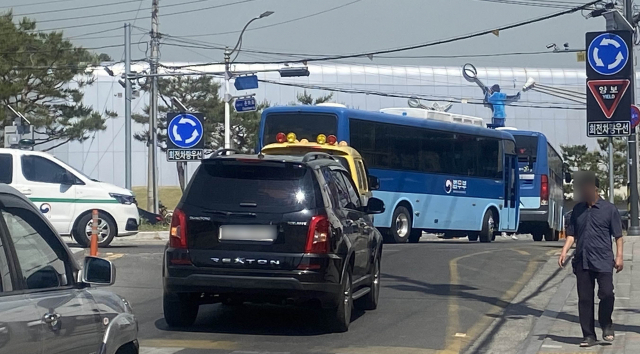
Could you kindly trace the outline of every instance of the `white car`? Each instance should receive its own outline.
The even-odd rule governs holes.
[[[93,180],[49,154],[41,152],[12,149],[0,149],[0,182],[12,186],[31,200],[51,223],[60,235],[72,235],[81,246],[88,246],[91,236],[92,210],[97,209],[99,213],[98,232],[99,247],[109,246],[114,237],[137,235],[140,219],[133,192],[123,188]]]

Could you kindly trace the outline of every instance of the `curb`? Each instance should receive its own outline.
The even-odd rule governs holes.
[[[150,232],[139,232],[138,234],[131,236],[118,237],[114,240],[129,241],[169,241],[169,231],[152,231]]]

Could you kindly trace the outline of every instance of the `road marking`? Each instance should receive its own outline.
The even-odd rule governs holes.
[[[461,337],[463,338],[467,336],[466,333],[457,333],[453,336],[457,337]]]
[[[111,261],[113,261],[117,259],[121,258],[125,255],[122,253],[106,253],[104,259]]]
[[[369,354],[373,353],[378,354],[455,354],[452,352],[445,352],[437,350],[431,349],[414,348],[404,347],[390,347],[373,346],[369,347],[353,347],[331,350],[331,352],[338,354]]]
[[[545,348],[549,348],[560,349],[563,347],[560,345],[544,345],[544,344],[540,347]]]
[[[526,251],[519,249],[514,249],[514,251],[522,255],[530,255],[530,253]]]
[[[147,340],[140,340],[140,346],[143,347],[174,348],[191,349],[207,349],[214,350],[212,349],[225,350],[235,350],[239,348],[236,342],[226,341],[195,340],[164,339],[149,339]]]
[[[448,308],[448,322],[446,330],[445,349],[437,352],[440,354],[459,354],[470,339],[471,340],[480,334],[481,330],[495,319],[489,316],[496,313],[504,308],[499,305],[493,305],[493,309],[490,309],[488,313],[484,314],[479,321],[478,321],[466,331],[465,339],[456,336],[456,330],[460,328],[459,319],[458,290],[454,290],[450,293]],[[537,263],[535,259],[531,259],[528,263],[524,272],[504,294],[499,298],[499,302],[507,302],[514,298],[524,286],[526,282],[525,280],[530,278],[537,267]],[[457,262],[462,259],[493,252],[500,251],[514,251],[521,254],[520,250],[509,248],[505,249],[497,249],[478,252],[458,257],[449,261],[450,271],[450,285],[459,285],[459,278]]]
[[[146,347],[148,348],[140,348],[139,353],[140,354],[174,354],[185,349],[186,348],[150,348]]]

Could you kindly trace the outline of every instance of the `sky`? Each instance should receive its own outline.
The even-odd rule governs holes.
[[[235,45],[241,28],[252,18],[266,11],[273,11],[273,15],[253,22],[244,35],[242,48],[246,50],[322,56],[368,52],[437,41],[528,20],[564,10],[548,6],[581,5],[588,0],[303,0],[159,0],[159,31],[164,34],[160,49],[162,62],[206,62],[223,61],[222,47]],[[374,57],[345,59],[339,62],[382,65],[459,66],[469,62],[477,66],[498,67],[581,68],[586,64],[577,61],[576,53],[553,53],[545,46],[555,42],[561,49],[566,42],[571,49],[584,49],[585,32],[604,30],[605,21],[603,17],[586,19],[578,12],[511,30],[436,46]],[[134,25],[132,39],[132,59],[141,59],[146,56],[151,22],[151,0],[0,0],[0,11],[13,10],[15,21],[24,16],[37,20],[39,30],[59,29],[77,45],[109,54],[116,61],[123,59],[123,24],[128,21]],[[291,59],[290,56],[242,52],[236,60],[248,62]],[[505,56],[504,53],[545,52],[550,53]],[[482,57],[471,57],[467,55],[490,55]],[[532,6],[520,5],[524,2]]]

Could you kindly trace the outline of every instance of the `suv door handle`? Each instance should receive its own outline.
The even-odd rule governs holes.
[[[31,189],[27,188],[19,188],[18,191],[25,195],[31,195],[32,193]]]

